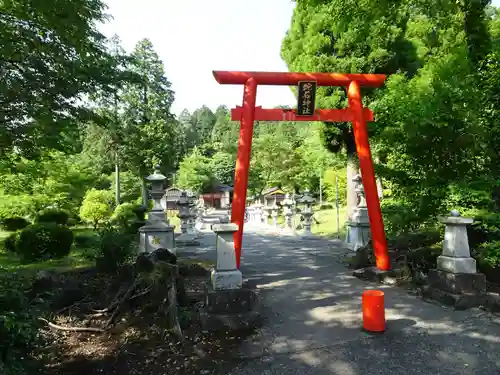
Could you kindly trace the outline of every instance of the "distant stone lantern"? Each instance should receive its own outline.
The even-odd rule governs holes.
[[[312,207],[315,201],[315,200],[310,193],[309,190],[306,190],[301,200],[304,206],[303,210],[302,210],[301,214],[304,220],[304,229],[303,236],[312,236],[312,232],[311,231],[313,211]]]
[[[154,203],[152,210],[148,213],[148,217],[145,225],[139,229],[140,241],[139,251],[143,252],[152,252],[160,248],[167,249],[175,254],[174,226],[169,225],[165,212],[161,204],[161,200],[164,195],[163,185],[166,178],[160,171],[160,167],[155,165],[155,170],[153,174],[146,177],[147,181],[151,182],[152,185],[150,194],[153,199]]]
[[[285,219],[285,226],[284,231],[289,233],[294,232],[293,224],[293,220],[294,210],[293,208],[295,203],[290,197],[290,194],[287,193],[284,200],[282,201],[282,205],[284,209],[283,212]]]
[[[150,194],[153,199],[154,204],[152,209],[148,216],[148,221],[152,222],[156,220],[159,220],[168,224],[168,219],[166,219],[165,213],[163,208],[161,204],[161,200],[165,193],[164,188],[164,183],[167,178],[160,171],[160,166],[156,164],[155,168],[154,173],[144,178],[151,183],[151,189]]]
[[[184,190],[177,201],[177,205],[179,208],[178,216],[181,222],[181,235],[176,238],[177,245],[188,246],[194,246],[199,245],[199,242],[195,240],[197,235],[191,227],[191,221],[195,216],[192,211],[191,206],[190,200],[186,192]]]

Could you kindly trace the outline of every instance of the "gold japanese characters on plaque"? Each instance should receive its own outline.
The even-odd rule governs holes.
[[[316,81],[298,81],[298,96],[297,113],[296,111],[297,116],[312,116],[315,111],[315,97],[317,84]]]

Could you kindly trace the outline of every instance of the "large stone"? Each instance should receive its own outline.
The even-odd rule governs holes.
[[[161,226],[153,226],[147,225],[139,228],[140,244],[140,251],[149,253],[159,249],[166,248],[171,250],[175,255],[175,247],[174,226],[165,225]]]
[[[199,308],[198,312],[201,326],[203,330],[212,331],[219,331],[252,329],[258,325],[260,318],[259,299],[259,294],[257,290],[245,286],[237,290],[226,291],[214,290],[211,285],[206,285],[205,292],[204,304]]]
[[[473,274],[477,272],[476,265],[476,260],[471,257],[454,257],[442,255],[437,258],[437,268],[441,270],[453,273],[466,273]]]
[[[212,286],[214,290],[229,290],[240,289],[243,284],[243,277],[242,272],[236,269],[232,270],[221,271],[214,269],[211,272],[211,280]]]
[[[486,278],[484,274],[478,273],[453,273],[437,269],[429,270],[428,277],[428,284],[432,287],[439,289],[445,292],[457,294],[470,294],[474,293],[481,294],[486,294]]]

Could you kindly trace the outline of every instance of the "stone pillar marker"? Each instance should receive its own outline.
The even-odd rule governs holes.
[[[175,244],[174,231],[175,227],[170,225],[166,217],[165,212],[161,204],[161,200],[164,194],[163,184],[166,179],[166,177],[160,173],[160,167],[156,165],[154,173],[145,179],[152,183],[151,196],[154,201],[153,209],[149,212],[147,221],[145,225],[139,229],[140,243],[139,248],[140,252],[147,252],[149,253],[161,248],[170,250],[174,255],[176,251]]]
[[[241,271],[238,270],[236,264],[236,256],[234,248],[234,234],[238,229],[238,225],[231,223],[229,224],[214,224],[212,228],[216,235],[216,266],[211,273],[211,281],[213,290],[229,290],[242,288],[243,279]]]
[[[430,270],[428,276],[428,285],[423,290],[423,296],[432,299],[437,300],[445,304],[454,306],[457,310],[481,305],[486,294],[486,279],[485,275],[477,272],[475,259],[471,258],[467,233],[467,225],[472,224],[474,220],[470,218],[461,217],[457,211],[452,211],[449,217],[441,218],[439,221],[445,225],[445,232],[442,255],[438,257],[436,269]]]
[[[199,308],[198,313],[202,330],[219,331],[236,330],[252,328],[259,320],[260,313],[258,289],[249,285],[248,281],[243,282],[243,275],[236,267],[236,256],[234,248],[234,234],[239,229],[235,223],[228,224],[215,224],[211,227],[216,234],[216,248],[217,256],[216,265],[211,273],[210,282],[206,284],[204,292],[204,303]]]
[[[315,200],[309,192],[309,190],[306,190],[301,200],[304,205],[304,207],[301,214],[304,219],[303,223],[304,227],[304,230],[302,234],[303,237],[312,237],[313,235],[311,231],[313,213],[312,206]]]
[[[356,175],[352,180],[357,184],[355,190],[358,196],[358,205],[353,211],[351,221],[347,221],[347,229],[346,244],[349,249],[355,251],[367,245],[370,238],[370,226],[364,190],[362,183],[362,179],[360,175]]]

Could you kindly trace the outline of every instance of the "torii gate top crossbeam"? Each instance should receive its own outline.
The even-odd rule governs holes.
[[[382,87],[386,79],[386,75],[380,74],[350,74],[328,73],[305,73],[283,72],[250,72],[228,71],[213,71],[214,77],[219,84],[245,84],[249,78],[254,78],[258,85],[289,86],[293,86],[297,85],[299,81],[316,81],[318,86],[348,86],[352,81],[356,81],[360,86],[371,87]]]

